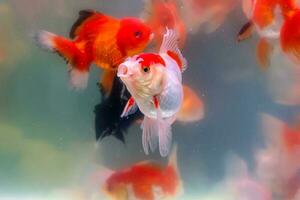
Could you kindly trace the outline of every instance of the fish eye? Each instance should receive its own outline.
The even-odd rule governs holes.
[[[146,73],[148,73],[150,71],[150,67],[146,66],[143,66],[142,70]]]
[[[136,31],[135,30],[134,35],[136,38],[141,38],[142,34],[141,31]]]

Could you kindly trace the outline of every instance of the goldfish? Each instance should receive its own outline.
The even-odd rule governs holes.
[[[238,35],[237,39],[239,42],[249,38],[252,34],[255,29],[260,37],[256,50],[257,59],[262,69],[267,69],[270,64],[270,56],[274,50],[273,46],[274,42],[280,39],[282,34],[281,33],[282,27],[285,22],[289,17],[293,11],[296,7],[295,0],[255,0],[257,1],[249,0],[243,0],[243,7],[245,15],[249,18],[249,22],[248,22],[243,26]]]
[[[129,200],[133,199],[144,200],[169,199],[173,199],[183,193],[182,184],[177,164],[176,146],[175,146],[169,158],[168,164],[164,167],[154,162],[148,161],[138,163],[128,168],[112,173],[106,180],[102,188],[107,197],[113,200]]]
[[[155,43],[158,50],[162,42],[166,26],[170,29],[174,29],[178,33],[179,41],[179,47],[182,49],[184,46],[186,40],[187,34],[185,22],[183,16],[182,10],[180,6],[182,4],[177,0],[147,0],[145,4],[145,9],[143,15],[146,24],[153,30]]]
[[[67,61],[69,67],[70,85],[77,89],[83,89],[87,87],[90,65],[93,63],[104,70],[101,81],[101,85],[104,94],[108,95],[111,91],[113,79],[116,73],[117,67],[126,57],[134,55],[144,50],[151,38],[151,29],[141,21],[138,19],[130,17],[119,19],[91,10],[83,10],[79,12],[79,17],[72,27],[69,35],[70,39],[65,38],[46,31],[39,31],[35,36],[37,43],[43,48],[59,54]]]
[[[187,64],[179,49],[177,39],[177,33],[173,30],[167,29],[161,47],[159,54],[153,53],[142,53],[129,58],[124,62],[119,65],[117,75],[126,86],[131,96],[127,103],[121,116],[121,117],[125,117],[133,113],[139,108],[144,115],[144,118],[141,126],[143,132],[142,136],[144,152],[149,155],[149,145],[152,152],[154,151],[159,143],[159,151],[162,156],[167,156],[171,145],[172,135],[171,126],[176,119],[176,115],[180,109],[183,101],[182,72],[186,69]]]

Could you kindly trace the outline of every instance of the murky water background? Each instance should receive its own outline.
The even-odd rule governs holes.
[[[117,169],[142,160],[154,158],[164,163],[164,160],[157,154],[146,157],[142,149],[141,132],[138,124],[130,128],[125,145],[113,138],[105,138],[96,149],[93,108],[101,99],[96,83],[100,69],[93,68],[87,89],[80,92],[70,90],[67,84],[68,80],[65,63],[58,56],[42,51],[33,44],[29,36],[36,30],[43,29],[63,35],[67,35],[70,27],[77,15],[78,11],[85,8],[91,8],[116,16],[123,16],[127,15],[138,16],[143,6],[142,1],[134,0],[88,0],[84,1],[66,0],[21,0],[1,0],[0,5],[0,46],[6,53],[7,58],[5,62],[0,63],[0,200],[2,195],[25,197],[32,196],[46,196],[60,190],[70,188],[71,192],[87,187],[84,182],[85,177],[102,166],[108,168]],[[178,154],[179,166],[184,185],[185,199],[194,196],[206,195],[207,191],[224,178],[226,159],[230,153],[235,153],[249,162],[250,170],[253,165],[253,152],[263,144],[260,126],[260,113],[265,112],[287,120],[293,117],[297,112],[297,108],[292,106],[283,106],[274,102],[267,89],[266,76],[259,68],[255,56],[256,36],[244,43],[238,44],[235,37],[240,28],[246,20],[239,6],[228,17],[225,23],[215,32],[207,34],[201,32],[189,36],[184,52],[190,67],[183,75],[183,82],[193,88],[202,98],[205,104],[206,115],[202,121],[190,124],[176,123],[173,128],[174,142],[178,144]],[[221,199],[225,196],[214,198]]]

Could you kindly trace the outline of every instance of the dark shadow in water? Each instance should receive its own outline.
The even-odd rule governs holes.
[[[126,89],[124,85],[119,79],[118,77],[115,77],[113,85],[112,92],[110,96],[106,98],[102,98],[102,102],[95,106],[95,111],[94,109],[95,117],[95,121],[96,139],[101,140],[105,137],[110,136],[114,136],[125,144],[125,135],[128,129],[132,124],[134,122],[142,117],[142,113],[139,111],[125,118],[120,117],[129,97],[130,99],[130,94]]]

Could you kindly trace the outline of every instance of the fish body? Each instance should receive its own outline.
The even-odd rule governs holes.
[[[123,117],[135,112],[138,107],[144,115],[144,119],[142,124],[143,134],[143,145],[146,155],[149,151],[149,146],[152,151],[154,151],[158,143],[161,156],[167,156],[171,145],[172,132],[171,131],[171,125],[176,119],[176,115],[180,109],[183,99],[182,76],[182,72],[186,67],[186,62],[179,49],[177,43],[177,35],[175,31],[167,29],[159,54],[149,53],[145,53],[129,58],[118,67],[118,75],[124,83],[132,96],[125,107],[122,116]]]
[[[178,169],[177,165],[176,150],[173,151],[169,159],[168,165],[164,167],[157,164],[153,162],[142,162],[134,165],[128,168],[112,173],[106,181],[103,187],[104,192],[110,199],[115,200],[133,200],[131,199],[142,200],[171,199],[173,199],[177,196],[182,192],[180,175]]]
[[[79,17],[72,27],[69,35],[70,39],[65,38],[45,31],[38,32],[35,36],[37,43],[42,47],[53,52],[55,52],[62,56],[69,64],[69,68],[70,82],[73,87],[81,90],[87,86],[88,74],[91,64],[94,63],[104,71],[101,84],[105,94],[109,94],[111,90],[113,79],[116,73],[117,67],[126,57],[136,54],[144,50],[148,43],[151,37],[151,32],[150,28],[138,19],[129,17],[127,18],[118,19],[92,10],[83,10],[79,12]]]

